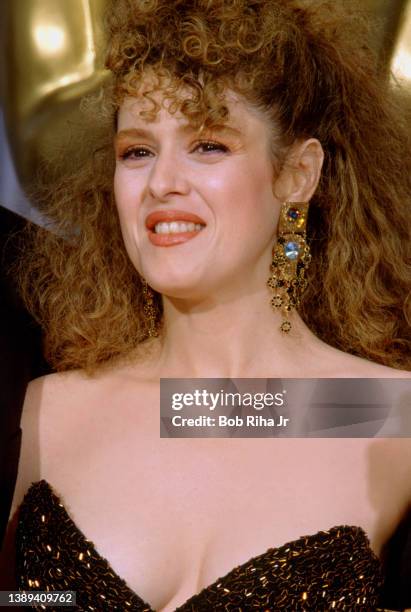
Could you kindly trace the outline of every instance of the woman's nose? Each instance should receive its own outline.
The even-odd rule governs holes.
[[[167,200],[169,196],[177,194],[184,195],[189,192],[189,186],[186,169],[181,161],[176,156],[163,154],[158,154],[151,169],[148,182],[148,188],[151,196],[157,200],[162,201]]]

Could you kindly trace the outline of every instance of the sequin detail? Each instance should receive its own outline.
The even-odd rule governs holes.
[[[212,611],[237,612],[259,611],[264,612],[288,611],[292,612],[309,611],[321,612],[343,610],[353,612],[375,612],[383,582],[381,564],[371,549],[366,534],[359,526],[341,526],[303,537],[277,548],[270,548],[264,553],[235,568],[180,606],[175,612],[208,612]],[[20,589],[41,590],[73,590],[77,592],[77,611],[111,611],[154,612],[151,607],[129,588],[78,529],[47,482],[43,480],[32,485],[26,495],[20,508],[16,539],[17,578]],[[49,611],[62,609],[47,607]],[[38,605],[35,610],[45,609]]]

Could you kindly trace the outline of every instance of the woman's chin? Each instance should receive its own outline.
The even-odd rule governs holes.
[[[209,294],[204,292],[204,289],[197,288],[191,287],[178,287],[175,286],[171,287],[166,287],[161,291],[158,292],[162,294],[163,298],[171,300],[199,301],[201,301],[209,297]]]
[[[203,300],[209,297],[212,292],[212,288],[199,283],[197,278],[193,283],[186,279],[164,282],[156,281],[153,279],[152,283],[147,279],[148,282],[153,289],[164,296],[163,297],[171,299],[171,300],[176,299],[195,301]]]

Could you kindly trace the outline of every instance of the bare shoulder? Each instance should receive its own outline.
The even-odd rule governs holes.
[[[406,370],[402,370],[376,363],[364,358],[347,353],[323,343],[324,352],[323,356],[328,377],[367,378],[394,378],[411,379],[411,372]]]
[[[32,380],[28,386],[23,407],[21,423],[22,435],[22,440],[17,479],[12,507],[12,514],[17,509],[30,485],[44,477],[44,467],[52,454],[58,461],[58,451],[69,432],[81,430],[81,417],[88,409],[92,410],[109,395],[118,378],[115,372],[108,371],[91,376],[87,376],[82,370],[71,371],[51,374]]]
[[[103,368],[90,375],[82,370],[74,370],[50,374],[33,380],[28,386],[23,411],[23,425],[26,421],[30,422],[35,414],[42,420],[54,419],[57,414],[61,418],[66,410],[75,411],[94,404],[94,402],[103,401],[108,392],[112,393],[121,388],[127,376],[127,367],[115,367],[113,368]]]
[[[53,415],[54,409],[59,410],[71,395],[79,392],[79,377],[70,373],[55,373],[32,380],[29,384],[26,392],[21,419],[22,439],[17,479],[12,506],[12,515],[21,502],[25,493],[31,484],[41,479],[42,475],[41,465],[42,455],[43,423],[51,422],[49,417]]]
[[[23,408],[21,425],[23,433],[23,444],[29,440],[33,442],[41,436],[45,423],[52,424],[56,417],[61,418],[81,397],[88,396],[100,388],[93,379],[88,377],[81,371],[69,371],[71,372],[54,373],[32,380],[28,385]]]
[[[383,437],[372,440],[368,447],[368,467],[369,489],[372,494],[374,507],[383,509],[388,516],[390,512],[394,518],[393,528],[400,523],[401,518],[411,510],[411,439],[403,437]]]
[[[89,376],[81,370],[71,370],[73,371],[60,372],[51,374],[32,380],[29,385],[27,391],[24,409],[29,411],[35,404],[41,405],[42,409],[47,409],[50,405],[59,406],[67,402],[71,402],[78,394],[85,393],[89,393],[97,389],[101,388],[101,384],[110,376],[99,375]]]
[[[364,372],[364,377],[377,378],[392,378],[411,379],[411,372],[406,370],[402,370],[379,364],[363,359],[357,358],[364,363],[358,364],[358,371],[361,372],[361,377]]]

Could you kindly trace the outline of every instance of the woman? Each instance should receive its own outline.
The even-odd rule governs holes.
[[[160,439],[158,431],[159,379],[169,377],[410,378],[409,172],[410,144],[398,110],[364,40],[361,19],[324,2],[262,0],[145,2],[117,1],[108,23],[110,38],[107,65],[114,75],[99,117],[106,142],[100,143],[93,129],[94,154],[87,157],[40,201],[55,227],[53,233],[37,236],[21,283],[28,303],[45,328],[47,355],[59,373],[32,381],[23,411],[23,445],[15,497],[17,578],[20,588],[77,591],[78,609],[125,610],[372,610],[389,603],[383,589],[382,549],[411,504],[411,452],[408,440]],[[115,135],[106,125],[115,117]]]

